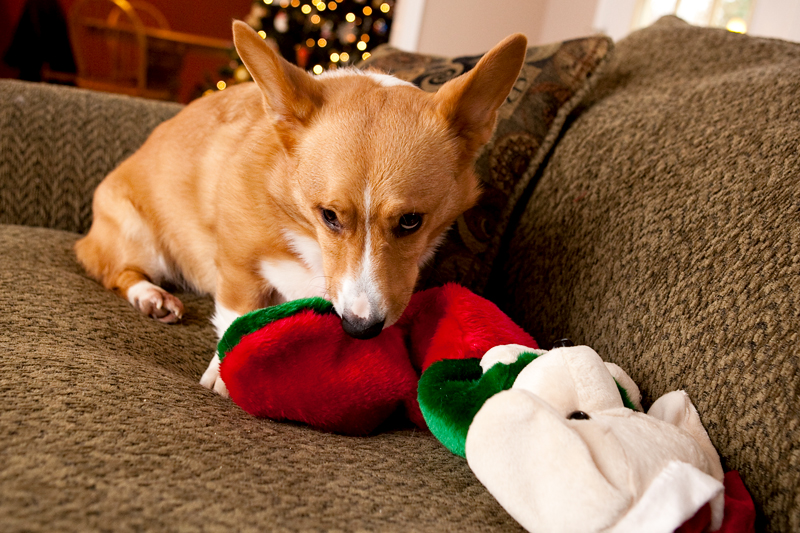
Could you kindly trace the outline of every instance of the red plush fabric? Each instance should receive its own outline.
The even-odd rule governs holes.
[[[497,345],[515,343],[537,348],[535,341],[490,302],[455,284],[448,285],[415,294],[401,319],[374,339],[357,341],[343,332],[338,316],[306,310],[275,321],[245,336],[224,357],[219,371],[233,401],[253,416],[302,422],[323,430],[349,434],[365,434],[371,432],[402,403],[411,421],[422,428],[428,428],[417,403],[417,383],[420,374],[431,364],[442,359],[481,357],[487,350]]]
[[[459,285],[451,283],[442,287],[430,289],[414,295],[398,325],[407,331],[412,365],[422,373],[432,364],[443,359],[479,358],[493,346],[508,344],[518,344],[533,348],[539,348],[534,339],[517,325],[494,304]]]
[[[232,400],[250,414],[258,417],[303,422],[323,430],[357,435],[370,433],[397,408],[403,400],[416,395],[418,376],[410,364],[400,330],[388,327],[378,338],[363,341],[350,338],[343,330],[335,313],[323,315],[307,310],[298,314],[284,318],[245,336],[222,360],[221,377],[226,384]]]
[[[725,493],[724,497],[725,503],[723,523],[717,533],[753,533],[755,524],[755,509],[753,501],[737,471],[730,471],[725,474],[724,481]],[[711,519],[710,507],[707,503],[697,512],[695,516],[686,522],[678,529],[676,533],[701,533],[706,531]]]

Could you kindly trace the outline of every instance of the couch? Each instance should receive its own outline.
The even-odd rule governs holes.
[[[614,44],[600,36],[531,49],[520,83],[502,111],[497,134],[476,162],[486,190],[480,204],[459,220],[420,285],[456,280],[493,300],[546,348],[562,336],[593,347],[605,360],[620,364],[643,389],[645,405],[670,390],[683,389],[691,396],[727,470],[738,469],[756,504],[758,531],[800,531],[800,99],[800,45],[693,27],[669,17]],[[91,222],[91,192],[104,175],[140,145],[155,126],[175,114],[180,106],[60,87],[1,80],[0,85],[0,437],[0,531],[259,531],[264,530],[515,531],[520,529],[473,476],[466,463],[397,414],[368,438],[324,433],[299,424],[251,418],[234,404],[197,385],[217,341],[208,320],[213,307],[209,297],[181,293],[187,315],[178,325],[165,325],[145,317],[87,276],[76,262],[71,246]],[[427,58],[385,48],[367,65],[389,69],[429,90],[473,64],[474,58]]]

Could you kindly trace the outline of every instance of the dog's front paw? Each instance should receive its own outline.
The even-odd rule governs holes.
[[[205,387],[213,390],[221,396],[225,398],[229,397],[226,385],[225,385],[220,376],[219,367],[220,369],[220,360],[217,354],[215,354],[209,364],[200,381],[200,384]]]
[[[173,323],[180,320],[184,312],[184,308],[182,303],[179,299],[162,288],[155,285],[147,281],[141,281],[128,289],[127,296],[129,301],[133,306],[144,314],[165,323]]]

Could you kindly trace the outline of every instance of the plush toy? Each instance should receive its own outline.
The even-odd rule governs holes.
[[[424,429],[425,423],[417,403],[417,385],[420,374],[434,362],[445,359],[478,357],[497,344],[516,343],[535,346],[535,341],[492,303],[454,283],[415,294],[399,322],[371,340],[356,340],[345,334],[331,303],[318,298],[296,301],[255,311],[237,319],[220,340],[218,351],[221,361],[220,372],[232,400],[249,413],[259,417],[300,422],[328,431],[357,435],[370,433],[397,409],[403,407],[412,421]]]
[[[355,340],[345,334],[330,302],[319,299],[300,300],[250,313],[234,322],[219,343],[220,371],[231,398],[251,415],[305,423],[323,430],[355,435],[371,433],[398,408],[404,408],[409,418],[422,428],[428,426],[450,450],[465,457],[476,475],[511,515],[530,531],[671,531],[694,514],[681,528],[686,533],[697,533],[720,523],[722,466],[688,397],[679,391],[660,398],[646,415],[641,412],[639,388],[618,366],[604,363],[586,347],[539,351],[533,339],[491,303],[456,284],[415,294],[401,320],[372,340]],[[725,518],[722,528],[727,533],[751,531],[754,513],[750,498],[737,476],[726,477]]]
[[[721,463],[692,403],[682,390],[661,396],[644,415],[637,386],[619,366],[603,362],[595,352],[586,346],[558,348],[547,352],[522,346],[497,346],[481,358],[437,362],[424,373],[419,384],[419,404],[433,434],[454,453],[464,456],[475,474],[497,500],[523,527],[534,532],[583,531],[621,531],[673,532],[684,524],[686,531],[720,530],[726,506]],[[731,486],[729,531],[751,531],[755,511],[735,472],[726,483]]]

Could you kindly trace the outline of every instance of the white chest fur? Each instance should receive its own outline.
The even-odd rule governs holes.
[[[314,239],[289,231],[284,231],[284,236],[292,251],[298,256],[298,260],[276,259],[264,259],[261,263],[260,273],[283,297],[287,301],[318,296],[323,298],[326,294],[326,286],[322,258],[322,251]]]

